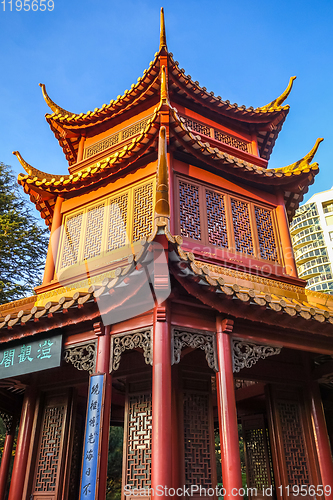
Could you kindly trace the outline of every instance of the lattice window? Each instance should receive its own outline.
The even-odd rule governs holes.
[[[187,127],[193,131],[198,133],[201,134],[205,135],[209,137],[210,135],[210,127],[208,127],[208,126],[196,121],[189,118],[184,118],[184,122]]]
[[[113,134],[107,138],[85,149],[85,151],[84,158],[88,158],[96,154],[105,150],[106,149],[119,143],[120,137],[119,133],[114,133],[116,134]]]
[[[248,144],[244,141],[242,140],[216,130],[214,130],[214,139],[218,141],[227,144],[236,148],[243,151],[248,151]]]
[[[105,208],[105,202],[95,207],[89,209],[87,213],[87,221],[86,234],[84,254],[84,259],[88,259],[101,254],[102,237],[103,227]]]
[[[127,225],[128,193],[126,193],[112,200],[110,207],[109,221],[108,232],[108,251],[114,250],[123,247],[127,242],[127,235],[126,231]]]
[[[128,127],[123,130],[122,135],[122,140],[124,140],[138,134],[144,130],[147,125],[148,119],[148,118],[145,119]]]
[[[142,394],[138,395],[128,395],[128,419],[127,430],[128,436],[127,440],[126,461],[126,466],[125,471],[126,476],[124,484],[129,485],[133,488],[143,489],[151,486],[151,457],[152,435],[152,403],[150,394]]]
[[[142,132],[146,128],[148,121],[151,117],[151,115],[142,120],[127,127],[119,131],[112,134],[106,138],[101,140],[94,144],[85,148],[84,153],[84,157],[85,159],[103,151],[112,146],[116,146],[120,142],[120,147],[124,146],[121,143],[126,140]]]
[[[264,207],[255,206],[255,214],[257,226],[258,235],[260,252],[260,256],[264,259],[274,261],[278,260],[276,244],[273,226],[271,211],[263,208]]]
[[[57,266],[57,270],[77,264],[81,264],[85,261],[126,246],[131,242],[136,242],[151,234],[153,230],[154,204],[154,194],[155,178],[137,183],[123,190],[116,195],[110,195],[100,200],[94,205],[90,204],[82,208],[79,213],[65,217],[62,244],[59,250],[59,258]]]
[[[142,238],[151,234],[153,227],[153,183],[151,182],[134,189],[134,213],[133,236],[133,242],[138,241],[142,239]]]
[[[67,218],[65,229],[64,241],[63,246],[64,248],[60,268],[62,268],[76,264],[78,260],[78,256],[80,243],[80,238],[82,222],[83,214],[82,212],[75,215]]]
[[[264,439],[264,429],[259,428],[257,429],[247,429],[244,433],[244,437],[246,444],[246,450],[248,462],[248,481],[250,487],[255,487],[259,490],[261,490],[265,487],[269,486],[269,481],[266,464],[265,446]]]
[[[185,465],[185,482],[186,486],[195,485],[200,485],[205,488],[212,487],[212,476],[211,453],[209,422],[209,395],[184,391],[184,443]]]
[[[65,406],[50,406],[45,408],[42,429],[42,435],[38,453],[35,486],[35,491],[42,492],[51,492],[55,491],[58,476],[59,458],[65,413]]]
[[[270,445],[268,431],[263,415],[253,415],[253,416],[242,418],[242,429],[245,446],[247,482],[249,487],[253,488],[257,488],[258,491],[262,491],[264,487],[269,487],[273,482],[273,475]]]
[[[308,459],[306,449],[306,445],[304,437],[300,411],[300,406],[298,402],[287,400],[285,401],[279,400],[277,406],[281,424],[281,431],[285,456],[285,461],[288,477],[288,483],[290,486],[295,485],[301,486],[303,484],[307,485],[311,484],[311,480],[308,467]]]
[[[201,226],[200,219],[199,196],[199,187],[180,180],[179,183],[180,205],[180,228],[182,236],[191,238],[197,240],[201,240]]]
[[[228,240],[226,218],[224,196],[219,193],[208,190],[206,190],[207,224],[208,222],[208,235],[209,243],[222,247],[227,248],[228,246]]]
[[[252,236],[250,218],[249,211],[249,207],[247,203],[242,201],[238,199],[231,198],[231,205],[233,221],[234,232],[235,240],[235,247],[237,251],[245,253],[250,255],[254,255],[254,252]]]

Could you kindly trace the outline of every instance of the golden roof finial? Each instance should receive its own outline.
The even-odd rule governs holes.
[[[319,145],[323,140],[324,142],[324,138],[318,138],[314,146],[306,156],[305,155],[302,161],[308,164],[312,161],[319,147]]]
[[[62,108],[55,103],[54,102],[49,96],[46,91],[46,89],[45,84],[39,83],[39,85],[42,89],[43,96],[45,100],[46,103],[53,112],[53,113],[60,114],[63,116],[68,115],[70,116],[74,114]]]
[[[31,176],[35,174],[36,169],[26,162],[18,151],[13,151],[13,155],[15,155],[20,163],[21,165],[27,173]]]
[[[159,49],[161,50],[163,47],[167,48],[166,38],[165,23],[164,14],[164,10],[162,6],[160,16],[160,45]]]
[[[258,108],[259,110],[264,111],[273,110],[279,108],[287,98],[289,95],[292,89],[294,80],[298,77],[294,76],[292,78],[291,76],[287,87],[283,93],[277,98],[268,104],[262,107]]]
[[[318,149],[319,145],[324,139],[322,138],[318,138],[314,146],[307,155],[302,158],[296,162],[292,164],[285,167],[274,169],[276,171],[282,171],[285,173],[301,173],[301,172],[318,169],[318,163],[314,163],[310,165],[310,163],[313,159]]]
[[[48,174],[37,169],[33,167],[25,161],[21,155],[18,151],[13,151],[13,153],[17,158],[23,168],[27,173],[30,177],[37,177],[39,181],[40,180],[47,179],[59,179],[67,176],[65,175],[58,175]]]
[[[167,82],[166,69],[164,65],[163,65],[161,69],[161,81],[160,98],[163,103],[168,103],[169,98],[168,93],[168,87]]]
[[[156,188],[155,216],[155,219],[161,217],[169,219],[170,215],[169,194],[169,179],[167,159],[167,147],[166,128],[163,126],[161,126],[159,134],[158,155],[157,179]]]

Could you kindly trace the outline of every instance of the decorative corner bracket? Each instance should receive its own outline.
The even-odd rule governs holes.
[[[114,335],[111,336],[111,349],[110,372],[118,370],[121,360],[122,353],[127,350],[143,349],[143,353],[146,365],[147,364],[153,365],[153,355],[152,332],[152,327]]]
[[[75,368],[79,370],[87,371],[92,375],[95,371],[96,361],[97,345],[97,341],[92,341],[90,342],[82,343],[67,347],[64,351],[63,355],[63,359],[68,363],[72,363]]]
[[[218,370],[218,366],[216,354],[216,338],[214,333],[188,331],[173,329],[172,334],[172,364],[179,364],[181,357],[181,352],[184,347],[189,347],[193,349],[200,349],[205,352],[207,363],[210,368],[217,372]]]
[[[250,368],[256,364],[259,359],[264,359],[270,356],[277,355],[281,352],[281,347],[274,347],[266,345],[260,345],[242,340],[237,340],[233,339],[233,372],[238,373],[241,369],[246,368]]]

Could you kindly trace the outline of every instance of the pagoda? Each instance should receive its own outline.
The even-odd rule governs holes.
[[[235,105],[215,95],[185,73],[168,49],[162,8],[159,50],[141,78],[118,98],[91,112],[76,114],[59,107],[49,96],[43,83],[42,92],[51,112],[45,116],[68,161],[69,175],[52,175],[32,167],[15,151],[24,171],[17,179],[51,231],[43,281],[35,290],[36,295],[0,306],[0,411],[7,428],[6,440],[0,468],[0,500],[5,499],[11,451],[17,421],[19,430],[8,500],[106,499],[109,425],[124,427],[122,498],[186,497],[205,498],[221,496],[217,486],[223,487],[222,496],[286,499],[293,497],[332,499],[333,473],[331,446],[333,439],[333,297],[305,289],[306,282],[298,278],[288,225],[319,169],[312,161],[321,140],[301,160],[282,168],[268,168],[268,161],[290,108],[285,103],[296,77],[292,77],[286,90],[269,104],[257,108]],[[245,463],[240,464],[239,429],[245,448]],[[243,487],[242,473],[246,472],[247,489]],[[222,479],[217,467],[221,463]]]

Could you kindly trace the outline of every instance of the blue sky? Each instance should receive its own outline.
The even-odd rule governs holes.
[[[14,0],[11,12],[9,0],[0,2],[0,160],[13,166],[15,174],[23,170],[11,151],[19,150],[28,163],[41,170],[52,173],[67,173],[67,161],[44,117],[48,110],[41,93],[39,82],[45,83],[48,93],[57,104],[72,112],[86,112],[109,102],[131,86],[149,65],[159,45],[159,11],[162,4],[165,10],[168,47],[188,75],[224,99],[254,107],[264,105],[280,95],[287,85],[290,76],[298,76],[288,100],[290,111],[271,156],[269,167],[282,167],[300,159],[311,149],[317,137],[325,137],[316,156],[321,169],[305,200],[316,192],[331,188],[333,184],[333,164],[330,153],[333,143],[332,116],[333,104],[333,4],[331,0],[230,1],[166,0],[162,3],[151,0],[54,0],[54,11],[16,12]]]

